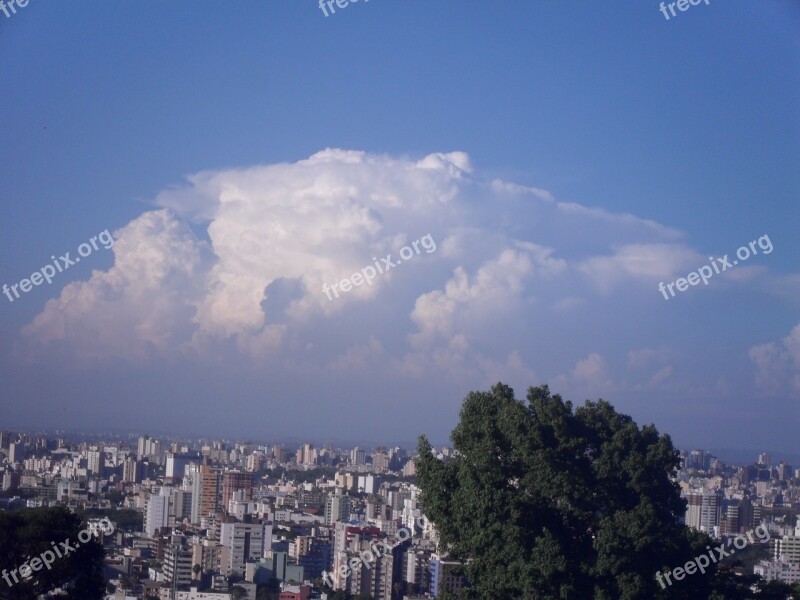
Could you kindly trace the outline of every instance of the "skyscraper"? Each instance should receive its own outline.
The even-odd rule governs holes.
[[[234,471],[226,471],[223,476],[222,497],[222,510],[227,512],[228,508],[228,504],[234,493],[241,490],[245,492],[244,501],[249,501],[252,497],[252,474],[248,472]]]
[[[199,523],[201,518],[217,512],[219,509],[218,499],[219,489],[219,473],[207,465],[200,465],[197,472],[194,477],[192,488],[192,506],[191,521],[194,523]]]

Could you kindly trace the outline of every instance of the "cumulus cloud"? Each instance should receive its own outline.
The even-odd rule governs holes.
[[[403,376],[420,377],[433,373],[479,385],[493,383],[500,373],[528,384],[565,370],[538,366],[551,357],[539,338],[565,329],[599,297],[617,293],[628,303],[645,294],[654,302],[657,281],[704,263],[678,232],[645,219],[557,200],[550,191],[497,180],[485,182],[464,152],[435,153],[418,159],[329,148],[301,161],[191,174],[183,185],[167,187],[154,198],[159,209],[146,212],[115,232],[114,265],[105,272],[94,271],[88,281],[71,282],[23,329],[17,350],[34,362],[45,353],[58,352],[66,360],[88,365],[103,360],[142,362],[184,358],[235,362],[307,374],[352,372],[373,368],[378,360]],[[336,283],[428,234],[438,244],[435,252],[421,254],[336,298],[328,299],[322,286]],[[593,350],[561,378],[579,388],[598,386],[607,391],[615,385],[606,360],[608,348],[597,348],[591,331],[572,341]],[[654,385],[671,378],[671,367],[657,362],[644,376]],[[206,230],[197,237],[187,223]],[[624,303],[611,308],[624,315]],[[649,360],[643,355],[630,363]]]
[[[42,312],[22,329],[22,343],[17,347],[20,353],[31,361],[47,349],[58,349],[83,364],[119,356],[138,362],[157,356],[168,356],[190,351],[186,345],[197,328],[194,320],[197,307],[203,300],[205,291],[204,278],[212,260],[207,243],[196,239],[189,227],[168,210],[146,212],[114,234],[116,242],[112,248],[115,256],[115,265],[106,272],[94,271],[89,281],[75,281],[65,286],[59,297],[48,301]]]
[[[776,395],[787,393],[794,395],[800,394],[800,325],[796,325],[785,339],[778,342],[771,342],[752,347],[749,352],[749,357],[756,366],[755,384],[763,394]]]
[[[606,395],[615,390],[617,386],[613,381],[607,361],[600,353],[593,352],[584,358],[577,361],[573,368],[567,373],[562,374],[556,377],[555,382],[558,389],[564,389],[575,397],[594,397]]]

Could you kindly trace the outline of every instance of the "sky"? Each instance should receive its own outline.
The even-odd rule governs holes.
[[[279,438],[413,442],[420,433],[445,444],[466,394],[504,381],[523,399],[528,387],[543,384],[577,404],[602,397],[642,425],[652,423],[681,446],[796,452],[800,411],[800,209],[800,3],[788,0],[701,2],[667,19],[655,1],[511,0],[503,2],[364,0],[325,13],[314,0],[138,0],[33,0],[7,17],[0,11],[0,285],[0,429],[163,432],[267,440]]]

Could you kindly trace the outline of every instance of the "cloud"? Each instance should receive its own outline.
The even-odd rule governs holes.
[[[550,191],[496,180],[485,182],[464,152],[434,153],[418,159],[328,148],[301,161],[191,174],[183,185],[168,187],[156,195],[157,210],[148,211],[115,232],[114,265],[105,272],[94,271],[88,281],[72,281],[23,329],[17,347],[20,356],[35,362],[54,352],[64,364],[92,365],[98,362],[147,363],[182,360],[231,365],[276,378],[289,371],[312,382],[333,374],[379,371],[386,364],[399,376],[421,379],[435,375],[464,386],[494,383],[500,374],[532,385],[534,376],[559,380],[581,390],[596,386],[606,391],[624,386],[611,376],[608,364],[626,359],[604,326],[624,318],[637,303],[658,301],[654,285],[676,272],[683,273],[704,263],[703,255],[685,244],[680,233],[646,219],[558,201]],[[437,250],[416,255],[371,281],[329,300],[322,288],[346,278],[428,234],[436,242]],[[630,367],[648,366],[641,379],[655,386],[674,377],[669,364],[642,352],[629,360]],[[564,337],[586,357],[565,370],[575,353],[542,340]]]
[[[772,342],[752,347],[748,355],[757,368],[755,379],[756,386],[762,393],[770,395],[790,394],[795,395],[800,394],[800,324],[793,328],[789,335],[779,342]]]
[[[43,311],[23,328],[21,342],[17,348],[20,355],[31,361],[47,349],[55,349],[83,364],[120,356],[138,363],[156,356],[173,356],[187,351],[186,343],[197,328],[194,319],[197,307],[202,302],[204,293],[204,276],[212,260],[207,243],[196,239],[189,228],[168,210],[146,212],[114,234],[116,242],[112,248],[115,256],[114,266],[106,272],[93,271],[89,281],[74,281],[65,286],[58,298],[48,301]]]
[[[608,395],[617,389],[617,384],[613,381],[607,361],[600,353],[593,352],[582,359],[578,360],[570,371],[557,375],[554,379],[553,389],[561,390],[562,395],[575,399],[582,398],[594,399]]]

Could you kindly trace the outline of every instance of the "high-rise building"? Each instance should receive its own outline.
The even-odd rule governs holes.
[[[366,464],[366,454],[364,450],[357,446],[351,452],[350,456],[351,464],[356,465],[362,465]]]
[[[296,457],[297,463],[301,465],[313,465],[316,463],[318,454],[316,449],[314,448],[313,444],[306,443],[297,450]]]
[[[389,455],[385,452],[376,452],[372,454],[372,463],[375,470],[383,472],[389,469],[390,461]]]
[[[358,475],[358,491],[367,494],[375,494],[380,486],[380,480],[376,478],[373,474]]]
[[[200,465],[193,479],[192,492],[192,504],[191,519],[192,523],[200,523],[201,518],[206,517],[210,514],[216,513],[219,509],[218,497],[219,493],[219,472],[207,465]]]
[[[93,475],[98,476],[102,476],[105,462],[105,457],[103,452],[96,447],[92,447],[87,453],[87,470]]]
[[[715,533],[715,527],[719,525],[722,502],[722,495],[720,491],[712,492],[695,492],[686,492],[682,495],[687,499],[687,509],[685,515],[685,521],[686,525],[711,534]]]
[[[123,460],[123,481],[130,483],[137,483],[141,482],[141,465],[134,456],[129,456]]]
[[[192,567],[193,563],[193,554],[192,549],[181,544],[170,544],[165,550],[163,566],[165,579],[168,583],[179,586],[189,586],[193,577]]]
[[[430,588],[430,563],[432,551],[428,550],[410,550],[403,555],[403,566],[402,577],[405,582],[408,589],[412,594],[421,595],[429,592]]]
[[[19,442],[14,442],[9,444],[9,449],[8,460],[10,464],[22,463],[27,456],[27,452],[25,447],[23,443]]]
[[[252,497],[252,483],[253,477],[252,473],[239,471],[228,471],[223,474],[222,495],[222,509],[228,512],[228,503],[233,498],[233,494],[239,490],[245,492],[242,501],[248,502]]]
[[[246,563],[259,560],[263,556],[264,542],[264,528],[261,522],[247,523],[239,522],[232,518],[228,517],[220,524],[220,543],[229,549],[227,566],[224,575],[229,576],[235,575],[244,576]]]
[[[198,457],[192,455],[169,452],[167,455],[166,462],[166,472],[165,474],[167,478],[178,479],[182,478],[185,472],[186,466],[193,461],[198,460]]]
[[[327,496],[325,507],[325,524],[330,525],[339,522],[344,522],[349,518],[350,510],[350,496],[343,496],[338,492]]]
[[[791,466],[784,463],[785,462],[780,462],[777,468],[778,479],[781,481],[785,481],[789,480],[792,476],[792,470]]]
[[[160,495],[151,495],[147,502],[144,521],[144,531],[148,537],[153,537],[160,528],[169,526],[169,488],[162,488]]]

